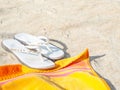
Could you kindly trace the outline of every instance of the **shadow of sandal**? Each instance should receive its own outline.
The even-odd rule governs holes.
[[[102,76],[96,71],[95,71],[97,74],[107,82],[111,89],[112,90],[116,90],[115,86],[110,82],[111,81]],[[91,56],[90,57],[90,61],[93,61],[97,59],[98,58],[104,57],[105,55],[104,53],[103,55]]]
[[[48,39],[52,42],[55,42],[61,45],[63,50],[65,53],[65,57],[63,58],[67,58],[71,56],[70,55],[68,52],[66,52],[68,48],[67,49],[67,45],[60,41],[53,39]]]

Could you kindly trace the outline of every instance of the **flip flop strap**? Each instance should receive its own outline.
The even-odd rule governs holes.
[[[45,44],[49,44],[49,39],[47,37],[43,36],[39,36],[37,37],[40,41],[41,39],[44,43]],[[41,41],[41,43],[42,43],[42,42]]]
[[[47,37],[43,36],[36,37],[39,39],[39,42],[33,42],[26,46],[30,49],[30,48],[33,49],[34,49],[34,47],[43,46],[45,46],[51,53],[52,51],[48,45],[49,43],[49,39]],[[35,48],[35,49],[36,49],[37,48]]]
[[[48,45],[49,43],[49,39],[47,37],[43,36],[38,36],[40,37],[36,37],[41,41],[43,41],[39,43],[42,43],[40,44],[46,46],[47,50],[48,49],[51,53],[52,51]]]
[[[39,50],[36,46],[36,49],[34,45],[33,47],[28,46],[24,46],[29,49],[21,48],[11,48],[11,50],[23,53],[30,54],[39,55],[40,56],[40,60],[44,61],[43,57],[42,57],[40,49]],[[35,51],[33,52],[32,50],[36,50],[36,53]]]
[[[33,54],[38,54],[40,52],[36,52],[36,53],[31,50],[27,49],[29,50],[27,50],[23,48],[11,48],[12,51],[15,51],[25,53],[30,54],[28,53]]]

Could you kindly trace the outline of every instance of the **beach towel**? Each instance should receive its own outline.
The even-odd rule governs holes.
[[[88,49],[87,49],[83,51],[83,52],[76,56],[60,60],[55,62],[56,63],[56,67],[52,69],[46,70],[42,70],[32,69],[23,65],[20,64],[16,65],[10,65],[0,66],[0,89],[3,90],[110,90],[110,88],[109,86],[103,78],[102,78],[95,72],[90,64],[89,58],[89,54]]]

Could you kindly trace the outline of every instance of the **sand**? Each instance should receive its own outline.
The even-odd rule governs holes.
[[[96,72],[108,82],[111,87],[112,90],[120,90],[120,57],[120,0],[11,0],[0,0],[0,41],[5,40],[3,39],[13,38],[13,36],[17,33],[24,32],[29,33],[35,35],[43,35],[54,40],[56,40],[60,42],[64,45],[64,49],[66,52],[66,57],[74,56],[78,54],[84,50],[85,48],[89,48],[90,56],[91,63]],[[1,47],[0,48],[0,65],[13,64],[20,63],[13,55],[7,52]]]

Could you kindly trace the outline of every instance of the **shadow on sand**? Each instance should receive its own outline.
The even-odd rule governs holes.
[[[111,81],[107,79],[102,76],[97,72],[95,71],[97,74],[107,82],[111,89],[112,90],[116,90],[115,86],[110,82]],[[101,55],[95,56],[90,56],[90,61],[94,61],[95,59],[100,58],[105,56],[105,54]]]
[[[55,42],[56,42],[62,46],[64,48],[62,48],[65,53],[65,57],[63,58],[67,58],[70,57],[70,54],[66,52],[68,48],[67,49],[67,45],[60,41],[52,39],[50,39],[50,41]]]

